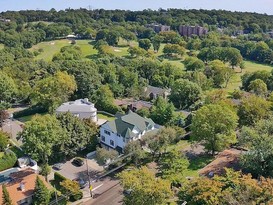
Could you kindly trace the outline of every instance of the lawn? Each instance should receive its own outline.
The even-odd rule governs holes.
[[[108,121],[112,121],[116,118],[114,117],[112,117],[112,116],[100,113],[97,114],[98,119],[103,119]]]
[[[262,70],[271,71],[272,71],[273,67],[268,65],[260,64],[254,62],[248,61],[244,61],[245,63],[245,69],[243,69],[242,73],[236,73],[236,74],[230,82],[228,86],[225,90],[229,92],[231,92],[235,90],[236,89],[240,89],[238,88],[242,85],[241,78],[242,75],[247,72],[253,72]]]
[[[188,177],[197,177],[199,176],[198,171],[203,168],[207,165],[212,161],[213,161],[214,157],[210,155],[201,155],[203,156],[198,156],[194,158],[190,159],[189,160],[190,163],[187,169],[184,173],[185,176]]]
[[[35,59],[42,59],[46,61],[51,61],[54,55],[59,52],[62,47],[70,45],[70,41],[66,39],[62,39],[64,40],[56,40],[47,42],[43,42],[36,45],[29,49],[31,51],[38,51],[39,49],[43,49],[43,52],[37,56],[36,55]]]
[[[76,45],[80,47],[82,52],[82,56],[85,58],[89,58],[90,54],[91,55],[97,54],[97,50],[93,48],[92,41],[88,40],[76,40]]]

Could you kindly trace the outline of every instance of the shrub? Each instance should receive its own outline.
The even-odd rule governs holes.
[[[11,168],[16,164],[17,160],[17,156],[11,151],[7,152],[6,151],[4,155],[0,160],[0,171],[1,171]]]
[[[54,172],[54,180],[59,183],[67,179],[65,178],[67,177],[65,177],[59,173],[58,172]]]
[[[27,109],[16,112],[15,112],[13,116],[15,117],[13,118],[18,118],[26,116],[33,115],[39,113],[43,113],[48,111],[44,108],[40,106],[33,106],[28,108]]]

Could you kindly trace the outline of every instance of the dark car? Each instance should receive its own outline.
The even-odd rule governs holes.
[[[81,178],[78,179],[72,180],[77,182],[78,182],[78,183],[80,187],[80,189],[84,189],[87,185],[89,183],[85,180]]]
[[[83,165],[84,165],[84,161],[83,160],[79,158],[75,158],[72,162],[73,165],[74,163],[74,165],[79,167]]]

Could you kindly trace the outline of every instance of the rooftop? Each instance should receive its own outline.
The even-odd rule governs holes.
[[[36,181],[37,176],[41,179],[48,188],[50,188],[50,186],[45,180],[42,176],[40,176],[30,169],[26,169],[26,170],[10,174],[11,179],[12,178],[11,182],[7,183],[6,186],[12,201],[15,205],[19,201],[29,197],[33,195]],[[2,186],[0,186],[0,197],[2,200]],[[24,186],[24,190],[21,190],[19,186],[23,184]]]
[[[124,115],[117,115],[115,120],[108,122],[104,125],[108,125],[111,129],[112,131],[121,135],[125,137],[130,138],[135,137],[133,136],[137,135],[132,132],[135,127],[141,131],[139,132],[141,132],[145,131],[148,127],[149,126],[154,126],[155,124],[152,120],[148,118],[144,118],[135,113],[131,111],[129,111],[128,114]]]
[[[84,99],[79,99],[77,100],[64,103],[60,106],[57,108],[56,112],[94,112],[98,110],[95,108],[93,103],[89,102],[90,101],[86,98]]]

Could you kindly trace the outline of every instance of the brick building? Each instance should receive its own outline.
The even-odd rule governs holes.
[[[156,33],[170,31],[171,30],[170,26],[163,25],[159,24],[149,24],[145,26],[148,28],[149,28],[153,29]]]
[[[183,25],[179,26],[179,31],[180,35],[190,37],[193,35],[201,36],[206,34],[208,33],[208,29],[200,26],[188,26]]]

